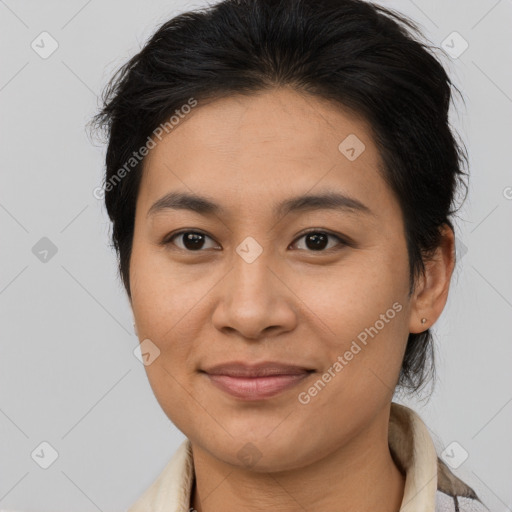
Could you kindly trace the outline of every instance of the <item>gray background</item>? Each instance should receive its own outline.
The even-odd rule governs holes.
[[[102,181],[104,147],[91,144],[84,127],[97,108],[97,96],[114,70],[136,52],[159,24],[178,12],[200,6],[205,2],[93,0],[52,1],[0,0],[1,67],[0,82],[2,185],[0,189],[1,255],[0,292],[1,332],[0,383],[0,507],[5,510],[64,511],[125,511],[157,476],[184,437],[167,419],[153,396],[143,366],[132,353],[138,342],[133,331],[131,309],[116,274],[115,256],[108,246],[110,225],[103,206],[91,193]],[[468,457],[454,472],[469,483],[494,512],[512,510],[512,321],[512,245],[510,233],[512,204],[511,144],[512,106],[512,1],[438,1],[402,0],[381,3],[398,9],[420,23],[427,37],[437,46],[452,45],[452,51],[461,51],[463,42],[450,36],[456,30],[470,46],[457,58],[438,52],[466,99],[466,106],[457,98],[451,121],[469,147],[471,170],[470,194],[456,221],[461,258],[456,270],[447,307],[435,325],[438,380],[432,400],[402,401],[419,412],[433,434],[439,454],[449,445],[455,458]],[[58,459],[47,469],[42,469],[30,455],[45,440],[58,452]],[[52,40],[39,34],[46,30],[58,44],[56,52],[44,59],[30,46],[34,40],[39,52],[51,49]]]

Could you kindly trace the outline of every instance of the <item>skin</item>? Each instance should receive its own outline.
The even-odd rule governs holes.
[[[388,427],[391,401],[398,378],[409,332],[422,332],[435,322],[445,306],[454,262],[453,231],[444,228],[442,243],[409,298],[409,269],[401,209],[377,168],[381,161],[365,121],[332,103],[285,87],[248,96],[232,96],[197,106],[147,155],[137,202],[130,271],[131,301],[139,340],[150,339],[161,353],[146,369],[154,394],[170,420],[191,440],[196,478],[190,505],[200,512],[231,511],[395,511],[401,507],[405,480],[392,459],[388,445]],[[208,378],[197,370],[228,361],[262,362],[271,360],[308,367],[317,370],[300,384],[271,398],[250,403],[230,396],[212,385]],[[336,191],[357,199],[374,213],[322,209],[294,212],[275,218],[271,207],[287,198],[324,191]],[[298,394],[308,390],[366,328],[370,327],[397,302],[403,307],[308,404],[299,403]],[[166,209],[148,217],[148,211],[155,202],[170,191],[202,194],[226,209],[222,214],[206,215],[183,209]],[[303,232],[309,228],[350,238],[351,246],[329,236],[326,247],[315,252]],[[365,150],[352,162],[338,150],[339,143],[353,133],[365,144]],[[255,239],[264,251],[250,264],[235,251],[247,236]],[[170,234],[183,230],[207,234],[198,249],[187,249],[182,234],[163,244]],[[239,451],[252,442],[252,463],[239,457]]]

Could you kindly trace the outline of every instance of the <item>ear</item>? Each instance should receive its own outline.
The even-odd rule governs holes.
[[[455,263],[455,239],[453,230],[445,223],[440,227],[441,237],[441,241],[432,258],[425,262],[425,275],[418,280],[416,288],[411,299],[411,313],[409,327],[410,333],[419,333],[424,331],[434,324],[441,314],[445,306],[447,300],[450,283]],[[426,323],[421,323],[421,318],[426,318]]]

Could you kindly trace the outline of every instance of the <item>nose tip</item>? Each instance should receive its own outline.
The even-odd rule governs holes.
[[[293,296],[281,280],[277,279],[274,272],[260,256],[252,263],[248,263],[241,258],[225,279],[223,285],[218,289],[219,295],[212,320],[217,329],[227,332],[237,332],[247,340],[260,340],[265,337],[276,336],[280,331],[293,329],[297,321],[293,304]]]

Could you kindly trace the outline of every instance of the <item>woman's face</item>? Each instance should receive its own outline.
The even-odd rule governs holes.
[[[235,96],[196,107],[148,153],[137,202],[130,275],[133,312],[143,351],[148,353],[146,371],[155,396],[171,421],[197,446],[225,463],[242,466],[252,459],[255,471],[284,470],[312,463],[346,443],[374,421],[390,405],[409,333],[423,330],[408,298],[409,270],[402,215],[398,203],[379,172],[379,156],[366,124],[326,101],[283,89],[250,96]],[[273,394],[234,395],[218,386],[204,371],[218,364],[235,362],[249,365],[272,361],[315,371],[271,380],[293,384]],[[191,201],[167,201],[167,207],[150,209],[154,203],[170,193],[206,198],[216,209]],[[337,200],[306,199],[327,194],[339,196]]]

